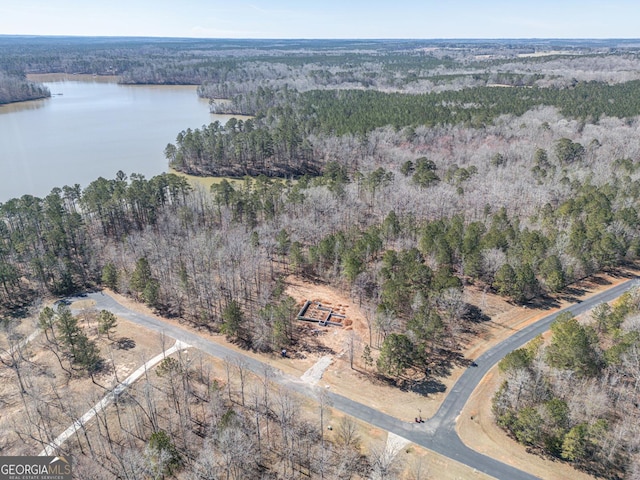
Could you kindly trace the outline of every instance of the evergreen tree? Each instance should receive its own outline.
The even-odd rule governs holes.
[[[137,262],[134,270],[131,276],[130,283],[131,289],[139,295],[146,304],[152,307],[156,307],[159,305],[160,293],[160,282],[152,276],[150,265],[146,257],[140,257]]]
[[[45,334],[49,340],[49,333],[51,333],[52,337],[55,338],[55,331],[54,329],[56,312],[50,307],[45,307],[39,315],[39,326],[45,333]]]
[[[183,461],[180,453],[167,433],[163,430],[158,430],[151,434],[147,447],[147,457],[151,463],[154,479],[163,479],[167,476],[172,477],[182,465]]]
[[[118,282],[118,273],[116,268],[113,263],[109,262],[103,267],[101,279],[103,285],[112,290],[117,292]]]
[[[101,310],[98,315],[98,330],[100,334],[106,334],[108,339],[115,329],[117,325],[117,317],[111,312],[107,310]]]
[[[373,364],[373,359],[371,353],[371,349],[369,345],[365,343],[364,349],[363,347],[362,358],[363,362],[366,368],[370,368]]]
[[[92,374],[100,370],[102,367],[103,360],[100,355],[100,351],[94,341],[91,340],[81,331],[77,339],[77,342],[75,347],[74,362],[86,371],[87,373]]]
[[[60,338],[65,348],[66,354],[70,357],[73,364],[79,366],[83,369],[92,374],[99,370],[102,365],[102,359],[98,348],[94,342],[88,338],[78,324],[77,318],[73,316],[70,309],[66,306],[59,306],[56,324],[58,328]]]
[[[81,330],[78,324],[77,318],[73,316],[69,307],[65,305],[59,305],[57,309],[57,315],[56,324],[59,334],[59,336],[63,344],[73,356],[75,355],[78,342],[78,338],[81,334]]]
[[[599,361],[597,349],[597,338],[592,328],[581,325],[569,311],[560,315],[551,326],[552,337],[550,345],[546,348],[546,359],[550,366],[560,369],[569,369],[582,376],[593,376],[599,371]]]
[[[566,284],[565,277],[561,262],[556,255],[551,255],[545,259],[540,266],[540,273],[550,292],[559,292]]]
[[[231,300],[222,312],[222,321],[221,332],[231,339],[241,339],[243,335],[243,330],[245,319],[239,305],[235,300]]]
[[[412,342],[406,335],[393,333],[386,336],[384,341],[381,350],[377,363],[378,370],[383,374],[398,377],[402,375],[408,367],[412,366],[414,349]]]
[[[584,155],[585,151],[584,147],[581,144],[572,142],[569,138],[561,138],[556,143],[554,148],[555,150],[556,157],[561,164],[569,164],[575,162],[581,161]]]
[[[160,284],[158,280],[154,278],[150,278],[147,282],[142,293],[142,298],[146,304],[152,307],[156,307],[159,305],[160,289]]]
[[[436,173],[436,166],[434,162],[424,157],[419,157],[415,163],[415,167],[412,179],[415,184],[423,188],[431,186],[440,180]]]
[[[152,277],[150,266],[148,261],[146,257],[142,257],[137,260],[135,268],[131,276],[130,283],[131,288],[136,292],[140,294],[144,291],[148,283]]]
[[[492,286],[500,295],[512,297],[516,294],[516,273],[509,263],[506,263],[500,267],[496,273],[494,279]]]
[[[588,441],[588,425],[584,423],[581,423],[572,428],[565,436],[562,446],[562,457],[573,462],[579,462],[585,459],[587,455]]]

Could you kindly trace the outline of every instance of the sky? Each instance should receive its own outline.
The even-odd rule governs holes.
[[[219,38],[382,38],[410,38],[414,39],[453,38],[640,38],[640,2],[636,0],[366,0],[59,0],[0,0],[0,34],[25,35],[128,36]]]

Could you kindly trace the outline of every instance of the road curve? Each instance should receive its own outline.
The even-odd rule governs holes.
[[[417,424],[404,422],[338,394],[326,391],[333,407],[347,414],[405,438],[415,443],[496,478],[507,480],[533,480],[537,477],[472,450],[461,441],[455,429],[456,419],[472,393],[489,370],[507,354],[523,345],[548,329],[559,314],[569,311],[577,315],[586,311],[603,302],[611,301],[636,285],[636,279],[631,279],[576,304],[556,312],[521,330],[486,352],[475,360],[477,366],[468,368],[454,385],[435,415],[425,423]],[[95,301],[98,309],[106,309],[137,324],[184,342],[212,356],[225,359],[242,360],[248,369],[259,375],[263,374],[267,364],[202,337],[184,328],[128,309],[109,296],[101,292],[92,292],[69,300],[91,299]],[[275,374],[273,380],[307,396],[316,397],[318,387],[313,387],[279,370],[271,368]]]
[[[455,422],[462,409],[477,386],[491,368],[510,352],[521,347],[528,342],[546,331],[559,315],[565,312],[570,312],[576,315],[586,312],[603,302],[608,302],[618,297],[636,285],[638,281],[634,278],[626,281],[605,291],[545,317],[533,324],[515,333],[507,339],[490,349],[475,360],[477,366],[468,368],[454,385],[437,412],[426,424],[426,428],[434,433],[434,440],[430,448],[437,452],[455,459],[495,477],[503,479],[531,479],[536,477],[518,470],[508,473],[502,469],[502,462],[498,465],[485,463],[485,459],[490,458],[479,454],[464,445],[455,431]],[[471,459],[473,454],[482,458]]]

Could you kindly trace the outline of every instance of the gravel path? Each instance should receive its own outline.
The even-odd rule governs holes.
[[[0,354],[0,357],[11,358],[13,354],[17,352],[27,345],[40,335],[41,331],[40,329],[37,329],[30,334],[30,335],[11,347],[8,351],[5,351]]]
[[[69,427],[52,442],[43,449],[38,456],[50,456],[70,437],[87,423],[98,413],[109,405],[129,386],[135,382],[141,377],[150,369],[167,357],[180,350],[185,349],[191,346],[178,340],[177,340],[173,346],[153,358],[140,367],[122,382],[119,384],[100,401]]]
[[[322,377],[322,376],[333,360],[331,356],[323,356],[309,369],[301,376],[301,380],[311,385],[316,385]]]

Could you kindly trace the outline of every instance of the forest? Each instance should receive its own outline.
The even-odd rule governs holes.
[[[0,105],[5,104],[50,97],[51,95],[50,91],[44,86],[27,80],[24,75],[13,75],[0,70]]]
[[[471,286],[521,305],[533,304],[592,274],[635,264],[640,256],[640,73],[637,48],[624,43],[559,41],[551,45],[521,42],[295,42],[273,45],[266,41],[214,41],[107,39],[61,42],[0,36],[0,64],[24,79],[28,73],[51,72],[117,74],[124,83],[195,83],[214,111],[237,113],[241,118],[177,132],[175,143],[160,147],[173,170],[193,174],[237,177],[204,189],[171,172],[149,178],[120,171],[85,185],[60,186],[43,198],[26,195],[0,204],[0,298],[4,329],[25,312],[36,310],[43,295],[62,296],[103,286],[146,304],[158,313],[225,336],[243,348],[265,353],[296,347],[295,301],[284,292],[287,277],[293,275],[337,286],[369,313],[368,362],[377,376],[398,387],[446,375],[450,361],[458,358],[464,337],[482,331],[485,313],[464,301],[464,291]],[[507,379],[493,400],[497,423],[541,455],[548,455],[607,478],[635,478],[640,469],[637,397],[638,301],[630,294],[611,307],[603,306],[586,325],[565,317],[553,326],[551,339],[514,352],[500,364]],[[244,454],[260,450],[259,439],[248,440],[249,422],[271,421],[256,392],[253,411],[240,396],[212,388],[203,372],[179,376],[187,366],[167,364],[159,387],[176,407],[201,388],[209,410],[186,416],[213,429],[202,440],[221,449],[223,442],[248,441]],[[256,467],[267,479],[319,474],[329,467],[307,459],[286,457],[287,447],[304,440],[291,432],[310,426],[287,424],[286,411],[273,409],[278,418],[283,457],[262,459]],[[189,446],[193,433],[167,412],[173,440],[166,439],[154,423],[151,442],[174,454],[163,471],[209,468]],[[42,321],[67,359],[77,360],[72,375],[89,376],[101,366],[90,340],[64,340],[64,329],[79,338],[71,320],[54,324]],[[246,478],[244,456],[229,460],[226,478]],[[357,469],[334,478],[366,478],[376,461],[364,459]],[[135,448],[117,451],[123,471]],[[283,393],[277,408],[294,408]],[[594,397],[597,408],[581,400]],[[148,413],[141,394],[138,407]]]
[[[553,325],[551,341],[546,346],[540,337],[525,348],[513,351],[498,365],[507,378],[493,398],[493,408],[500,426],[506,429],[520,442],[551,456],[571,461],[597,475],[614,478],[623,460],[619,457],[638,448],[638,435],[632,425],[638,423],[637,399],[640,382],[638,339],[640,332],[638,325],[638,291],[621,297],[613,306],[603,303],[594,309],[587,324],[580,323],[570,314],[561,315]],[[622,451],[618,444],[623,444],[627,447]]]

